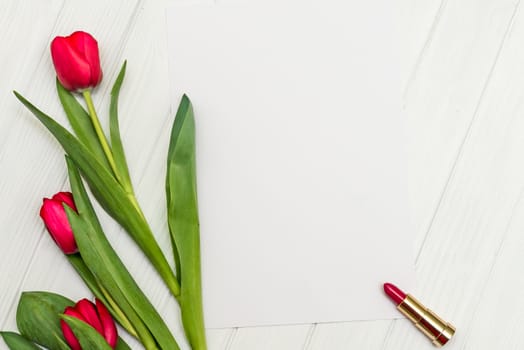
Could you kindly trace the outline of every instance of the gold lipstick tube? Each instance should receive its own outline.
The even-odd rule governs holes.
[[[417,328],[419,328],[432,342],[435,346],[440,347],[447,343],[455,333],[455,327],[441,319],[432,311],[423,306],[420,302],[410,295],[407,294],[405,299],[397,306],[398,310],[413,322]]]

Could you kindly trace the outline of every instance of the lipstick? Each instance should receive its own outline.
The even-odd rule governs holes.
[[[412,296],[407,294],[391,283],[384,283],[384,291],[397,306],[398,310],[414,323],[416,327],[424,333],[432,342],[435,346],[440,347],[447,343],[455,333],[455,327],[441,319],[432,311],[427,308]]]

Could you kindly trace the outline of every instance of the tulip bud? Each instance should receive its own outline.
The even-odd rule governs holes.
[[[48,231],[55,242],[65,254],[73,254],[79,251],[78,250],[72,229],[69,223],[66,212],[63,206],[63,202],[72,209],[76,211],[76,207],[74,203],[72,194],[69,192],[59,192],[50,199],[45,197],[43,200],[43,204],[40,210],[40,215]]]
[[[51,51],[53,63],[60,83],[69,91],[80,91],[92,88],[98,85],[102,79],[102,72],[100,66],[99,54],[97,41],[87,32],[77,31],[66,37],[56,36],[51,43]]]
[[[107,309],[100,300],[96,299],[96,305],[86,299],[82,299],[73,307],[66,307],[63,314],[74,317],[92,326],[107,342],[113,349],[115,348],[118,340],[118,336],[115,323]],[[61,320],[61,326],[64,337],[69,346],[74,350],[82,350],[80,343],[69,326],[65,321]]]

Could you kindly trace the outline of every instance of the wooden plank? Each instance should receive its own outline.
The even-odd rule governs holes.
[[[72,271],[63,256],[44,232],[43,226],[38,216],[41,198],[67,188],[65,164],[62,151],[52,138],[20,104],[10,97],[5,113],[13,116],[9,126],[4,125],[8,130],[0,155],[0,162],[3,170],[0,192],[4,195],[0,210],[2,230],[11,238],[3,237],[4,244],[0,245],[0,274],[11,276],[8,283],[2,285],[0,304],[1,325],[3,329],[15,329],[15,313],[16,302],[22,290],[51,290],[76,298],[88,296],[87,290]],[[31,100],[63,123],[65,118],[59,104],[55,89],[55,76],[49,53],[49,41],[56,35],[65,35],[80,28],[93,33],[100,43],[104,65],[106,57],[117,56],[130,19],[135,12],[134,3],[124,1],[107,3],[63,2],[54,1],[40,4],[36,2],[27,5],[27,9],[17,2],[12,1],[8,27],[9,38],[18,38],[18,42],[13,42],[10,50],[19,54],[19,62],[13,65],[20,76],[7,82],[5,87],[18,89]],[[109,84],[104,80],[100,90],[107,91]],[[19,38],[35,37],[27,43]],[[9,67],[2,67],[9,77]],[[107,72],[114,68],[109,67],[103,69]],[[37,27],[27,23],[36,23]]]
[[[231,350],[242,350],[246,349],[255,350],[270,350],[275,349],[298,350],[304,349],[303,348],[313,325],[290,325],[292,326],[264,327],[253,327],[239,328],[236,333],[229,346],[224,349]]]
[[[410,185],[416,235],[415,247],[418,252],[423,243],[430,226],[460,149],[476,112],[477,107],[495,60],[500,50],[502,41],[515,9],[515,1],[444,1],[437,16],[439,23],[428,40],[407,86],[405,97],[405,110],[408,121],[408,154],[410,162]]]
[[[518,256],[515,249],[522,248],[520,227],[522,220],[522,191],[524,187],[523,142],[524,124],[522,118],[522,84],[524,73],[520,63],[524,54],[521,43],[524,32],[524,15],[519,7],[512,27],[479,107],[476,119],[452,177],[428,240],[436,248],[431,251],[422,250],[424,261],[435,261],[442,271],[449,271],[444,275],[428,262],[420,265],[425,274],[434,274],[434,283],[440,287],[430,291],[429,295],[439,294],[448,301],[442,308],[457,319],[457,323],[461,325],[465,336],[457,339],[457,345],[464,349],[477,349],[480,345],[489,348],[517,348],[516,335],[519,330],[518,320],[524,315],[517,299],[510,299],[522,285],[522,278],[517,276],[522,265],[522,255]],[[502,334],[513,335],[513,339],[505,339]],[[455,288],[443,289],[451,285]]]
[[[519,7],[519,15],[513,23],[518,3],[504,8],[511,12],[506,27],[499,30],[505,34],[498,48],[496,58],[472,117],[472,122],[454,167],[421,253],[417,268],[421,281],[418,294],[426,303],[454,322],[459,331],[453,342],[452,348],[469,349],[489,348],[508,348],[500,336],[508,324],[495,325],[487,311],[494,312],[502,300],[485,299],[484,290],[501,291],[490,279],[509,279],[522,263],[522,259],[515,260],[510,248],[505,258],[502,248],[508,236],[508,223],[516,216],[524,182],[524,167],[521,161],[522,157],[524,124],[518,117],[521,113],[522,90],[518,82],[524,78],[524,73],[519,64],[523,54],[520,43],[523,35],[522,12]],[[390,334],[386,348],[416,348],[420,341],[406,335],[407,330],[397,329]],[[522,312],[517,309],[504,309],[504,314],[511,319],[522,318]],[[494,269],[498,258],[507,266],[512,257],[513,270]],[[493,12],[489,20],[493,24],[493,15],[501,13],[501,8]],[[470,59],[478,64],[481,60],[477,57]],[[520,287],[518,278],[513,286]],[[493,347],[489,343],[498,345]]]
[[[20,117],[17,112],[19,104],[11,93],[13,89],[25,87],[30,85],[29,77],[33,77],[38,71],[38,62],[43,58],[43,53],[47,48],[47,44],[52,38],[51,33],[57,16],[62,6],[63,0],[57,0],[45,4],[40,2],[35,3],[10,1],[2,3],[2,10],[0,14],[0,42],[4,48],[4,54],[0,56],[0,67],[2,74],[2,84],[5,88],[0,91],[0,105],[4,107],[0,124],[0,151],[7,141],[13,125],[19,123]]]
[[[382,321],[350,322],[345,323],[323,324],[317,325],[309,346],[304,348],[308,350],[317,349],[344,350],[349,349],[379,349],[383,343],[388,333],[390,327],[394,327],[392,321]]]
[[[464,349],[520,349],[522,345],[522,335],[524,331],[524,301],[522,297],[522,290],[524,290],[524,281],[522,251],[524,244],[524,203],[522,199],[522,192],[519,192],[519,197],[512,214],[512,220],[502,235],[498,252],[493,258],[494,264],[485,281],[485,288],[477,292],[478,296],[476,307],[471,308],[471,322],[463,329],[464,337],[462,343]],[[521,153],[518,162],[523,158]]]
[[[2,197],[0,204],[0,225],[2,232],[2,244],[0,244],[0,275],[5,279],[0,288],[0,326],[12,328],[14,324],[11,313],[20,291],[17,287],[23,279],[32,258],[32,254],[38,245],[42,229],[33,229],[38,223],[37,215],[41,197],[31,198],[34,191],[43,185],[34,172],[27,172],[31,163],[30,158],[19,159],[24,152],[19,148],[25,143],[29,143],[33,134],[29,134],[23,129],[35,127],[23,119],[25,113],[11,92],[14,88],[23,89],[31,85],[31,78],[38,73],[38,63],[47,47],[52,29],[62,5],[62,1],[55,1],[47,4],[10,1],[2,6],[0,17],[0,42],[6,51],[0,58],[0,67],[2,79],[0,93],[0,103],[2,114],[0,121],[0,167],[2,171],[0,190]],[[24,177],[28,181],[22,185],[19,177]],[[19,140],[18,144],[12,142],[13,137]]]

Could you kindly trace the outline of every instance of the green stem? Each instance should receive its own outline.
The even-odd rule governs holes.
[[[129,334],[138,339],[139,338],[135,328],[133,326],[129,320],[109,293],[99,282],[98,284],[100,289],[102,293],[114,311],[117,315],[120,323],[123,328],[126,329]]]
[[[136,334],[130,334],[137,338],[147,350],[159,350],[158,346],[156,342],[151,333],[140,317],[131,306],[132,305],[127,304],[125,308],[129,311],[128,314],[124,314],[122,310],[117,306],[113,306],[114,301],[111,297],[109,293],[105,288],[100,285],[102,292],[106,297],[114,310],[118,310],[124,315],[123,318],[127,320]],[[125,298],[120,301],[127,303]],[[122,325],[126,330],[126,328]]]
[[[112,152],[107,141],[106,137],[103,132],[92,100],[90,90],[86,90],[82,92],[82,93],[86,103],[91,120],[92,124],[97,135],[101,146],[106,157],[109,163],[116,178],[118,179],[118,174],[115,162],[113,157]]]
[[[173,296],[177,301],[180,305],[181,292],[181,288],[179,283],[172,269],[169,265],[163,253],[157,244],[158,253],[154,253],[147,255],[150,261],[151,261]],[[148,231],[150,236],[154,238],[154,236],[149,225],[145,219],[141,211],[139,209],[140,221],[141,225],[140,229],[144,231]]]

